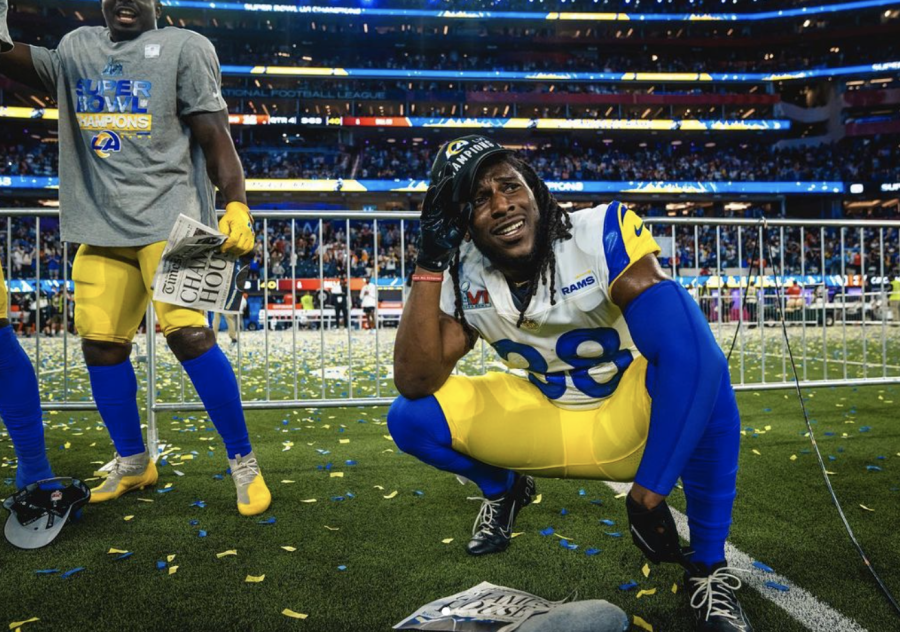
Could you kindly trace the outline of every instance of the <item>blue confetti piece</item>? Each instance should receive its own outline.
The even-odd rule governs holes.
[[[174,491],[175,487],[170,487],[172,488],[158,489],[155,491],[159,494],[169,493],[168,492]]]
[[[578,495],[580,496],[584,496],[586,495],[586,491],[583,489],[579,489],[578,491]]]
[[[203,538],[207,537],[207,531],[205,530],[199,530],[198,535],[198,537]]]
[[[338,571],[345,571],[347,568],[347,566],[345,565],[339,565],[337,568]]]
[[[167,459],[160,459],[158,462],[158,466],[162,466],[161,467],[169,465]]]
[[[190,526],[197,526],[199,523],[199,521],[195,519],[189,521]]]
[[[597,505],[599,505],[598,506],[603,504],[603,501],[599,499],[595,499],[590,501],[590,504]]]
[[[357,465],[357,461],[353,460],[347,460],[346,462],[345,460],[345,465],[349,466],[353,466]]]
[[[420,496],[420,497],[425,495],[423,491],[417,490],[415,490],[414,493],[416,496]]]
[[[824,435],[828,437],[835,436],[835,433],[833,432],[825,432]]]
[[[836,457],[832,455],[828,455],[828,460],[834,462],[832,461],[836,461]]]
[[[317,452],[321,455],[326,455],[330,454],[330,451],[322,449],[316,449]]]
[[[603,532],[607,535],[611,537],[618,538],[622,537],[620,532]]]
[[[63,579],[67,579],[75,574],[85,570],[84,567],[77,567],[77,568],[67,571],[61,575],[62,580]]]
[[[772,411],[772,409],[770,408],[765,408],[764,407],[763,412],[767,412],[767,413]]]
[[[355,498],[355,496],[352,492],[348,491],[345,495],[349,498],[351,499]]]
[[[343,428],[341,428],[337,431],[340,433],[344,433],[345,429]]]
[[[560,540],[560,545],[564,548],[565,548],[569,550],[575,550],[578,548],[578,544],[570,543],[566,540]]]
[[[200,507],[198,508],[203,508],[207,507],[205,501],[200,500],[202,501],[196,501],[191,504],[191,506]]]
[[[41,569],[35,571],[35,574],[44,575],[54,574],[59,572],[59,569]]]
[[[605,525],[608,526],[614,526],[615,522],[611,520],[607,519],[602,519],[601,518],[600,523]]]
[[[866,465],[868,471],[881,472],[882,468],[878,466],[870,465]]]
[[[596,548],[589,548],[585,550],[585,554],[588,556],[592,556],[596,555],[601,552],[601,550]]]
[[[335,501],[337,502],[344,501],[346,497],[342,496],[335,496],[330,498],[331,501]]]
[[[220,474],[216,474],[211,477],[215,480],[219,480],[219,481],[223,480],[224,476]]]
[[[549,527],[545,529],[541,531],[540,530],[540,535],[544,536],[548,536],[552,535],[555,531],[552,527]]]
[[[772,581],[768,581],[764,584],[768,587],[782,592],[786,592],[790,590],[788,586]]]
[[[767,565],[763,563],[758,561],[754,561],[753,566],[759,569],[770,573],[775,571],[772,568]]]
[[[884,460],[887,458],[884,456],[877,456],[876,459],[879,460]]]
[[[270,518],[263,520],[258,521],[258,524],[267,525],[275,524],[276,522],[276,518],[274,517],[270,517]]]
[[[114,561],[117,561],[131,557],[133,554],[133,552],[126,552],[114,558]]]
[[[562,508],[559,514],[564,516],[568,514],[568,513],[567,509],[563,508]]]
[[[289,420],[285,419],[286,420],[282,420],[282,425],[286,426],[289,425]]]
[[[633,580],[623,584],[618,585],[619,590],[624,591],[628,591],[632,590],[638,586],[638,583]]]
[[[868,426],[863,426],[859,428],[859,432],[862,433],[866,433],[870,431],[872,427]]]

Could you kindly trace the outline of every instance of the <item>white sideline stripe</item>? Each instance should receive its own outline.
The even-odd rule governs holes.
[[[725,549],[729,566],[750,571],[746,574],[741,573],[739,577],[743,583],[752,587],[767,599],[773,602],[784,610],[793,618],[813,632],[866,632],[865,628],[817,599],[805,590],[795,585],[787,578],[777,573],[767,573],[752,566],[753,559],[733,546],[730,542],[726,542]],[[684,540],[689,540],[687,517],[679,511],[671,509],[680,535]],[[608,486],[615,490],[617,494],[630,491],[630,484],[607,482]],[[782,592],[765,586],[765,581],[774,581],[789,587],[790,591]]]

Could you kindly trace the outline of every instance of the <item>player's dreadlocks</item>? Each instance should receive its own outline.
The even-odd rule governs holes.
[[[550,278],[550,295],[551,305],[555,304],[556,285],[555,280],[556,260],[552,245],[557,241],[571,238],[572,223],[568,212],[560,206],[543,181],[529,164],[514,155],[510,154],[485,163],[482,169],[499,162],[505,162],[521,174],[534,195],[539,214],[535,248],[531,261],[534,268],[532,277],[529,282],[527,294],[522,302],[516,327],[521,327],[527,310],[540,282],[546,285],[548,273]],[[463,311],[459,278],[460,256],[460,248],[456,249],[450,268],[455,296],[455,318],[463,325],[470,340],[474,342],[474,333],[468,324]]]

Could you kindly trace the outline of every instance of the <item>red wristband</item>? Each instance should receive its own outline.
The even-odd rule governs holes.
[[[439,283],[443,281],[443,275],[431,274],[412,274],[412,282],[437,282]]]

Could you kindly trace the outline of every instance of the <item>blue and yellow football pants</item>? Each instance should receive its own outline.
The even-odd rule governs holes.
[[[152,282],[166,244],[163,240],[146,246],[130,247],[107,247],[80,245],[76,255],[72,275],[75,286],[75,325],[81,338],[90,340],[121,343],[130,343],[140,324],[152,295]],[[166,335],[183,328],[208,326],[202,311],[154,301],[154,307],[162,332]]]

